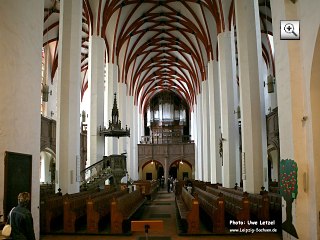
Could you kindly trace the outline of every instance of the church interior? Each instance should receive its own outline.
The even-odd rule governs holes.
[[[320,179],[320,0],[196,0],[1,0],[0,5],[0,85],[0,230],[5,225],[10,209],[17,205],[17,195],[21,192],[31,192],[31,212],[33,217],[36,239],[148,239],[152,240],[203,239],[320,239]]]

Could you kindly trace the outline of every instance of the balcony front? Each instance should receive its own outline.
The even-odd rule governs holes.
[[[163,134],[154,134],[151,136],[142,136],[141,139],[140,144],[168,144],[187,143],[194,143],[194,140],[191,140],[191,135],[182,135],[174,133],[167,133]]]

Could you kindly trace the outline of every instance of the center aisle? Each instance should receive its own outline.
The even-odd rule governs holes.
[[[160,190],[157,194],[155,199],[152,201],[148,201],[144,209],[144,211],[140,220],[163,220],[164,226],[163,232],[153,232],[151,228],[149,236],[165,236],[169,237],[168,240],[173,236],[177,235],[178,233],[176,216],[175,203],[175,196],[173,192],[168,193],[168,191]],[[167,240],[164,237],[163,240]],[[135,233],[132,234],[136,235]]]

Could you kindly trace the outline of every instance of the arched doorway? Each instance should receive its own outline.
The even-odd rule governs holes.
[[[145,180],[152,180],[161,179],[162,176],[164,176],[164,169],[162,165],[159,161],[155,160],[148,160],[142,167],[142,179]]]
[[[169,177],[174,178],[172,179],[176,179],[177,178],[178,164],[172,164],[169,169]]]
[[[190,162],[184,159],[178,159],[171,164],[169,168],[169,175],[173,177],[174,179],[181,180],[188,179],[192,178],[192,164],[190,164]]]
[[[311,72],[310,87],[310,94],[312,122],[312,127],[311,132],[312,132],[313,152],[313,156],[310,157],[314,159],[311,163],[310,171],[314,171],[309,174],[311,178],[314,176],[314,189],[309,189],[311,190],[311,194],[315,194],[316,203],[316,207],[315,212],[318,213],[320,209],[320,191],[316,191],[320,186],[320,147],[319,149],[320,143],[320,104],[319,106],[320,100],[320,27],[318,31],[314,52]],[[318,238],[320,238],[320,229],[318,224],[316,224],[317,228],[316,230]]]

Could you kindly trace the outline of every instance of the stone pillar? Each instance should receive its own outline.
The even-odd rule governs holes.
[[[135,178],[136,180],[138,177],[138,149],[137,147],[139,135],[138,129],[139,131],[138,122],[138,118],[142,116],[139,116],[139,111],[138,106],[134,105],[133,104],[132,119],[133,117],[131,132],[132,130],[132,135],[131,139],[132,143],[132,147],[133,149],[131,158],[132,160],[132,167],[133,175]]]
[[[210,157],[210,141],[209,134],[210,130],[209,119],[209,114],[208,95],[208,80],[201,82],[202,88],[201,98],[202,100],[202,112],[201,116],[202,124],[202,147],[203,153],[202,157],[203,161],[203,167],[202,165],[203,171],[203,181],[210,181],[211,176],[210,178],[211,173],[210,168],[211,167],[210,162],[209,155]]]
[[[132,179],[137,180],[132,177],[137,175],[133,172],[133,160],[132,162],[133,156],[133,151],[134,147],[133,142],[133,116],[132,111],[128,111],[127,116],[126,114],[126,119],[128,126],[129,128],[130,126],[130,139],[129,137],[127,141],[128,141],[127,156],[127,170],[129,174]],[[126,103],[128,107],[128,109],[132,109],[133,107],[133,97],[131,96],[127,96],[126,99]],[[140,169],[142,169],[141,167],[140,165]]]
[[[138,115],[137,119],[138,123],[137,127],[138,127],[137,137],[136,141],[137,139],[137,145],[140,142],[141,138],[144,134],[144,116],[142,112],[142,109],[140,112],[140,107],[137,106],[137,115]]]
[[[195,171],[197,172],[198,176],[197,180],[203,180],[203,155],[202,136],[203,131],[202,124],[202,104],[200,95],[197,95],[197,103],[195,107],[196,107],[196,122],[197,132],[196,144],[196,153],[197,151],[196,158],[197,159],[196,162]]]
[[[59,40],[59,61],[58,74],[59,78],[58,91],[57,136],[57,158],[58,180],[57,187],[60,187],[63,193],[74,193],[79,191],[79,183],[76,178],[81,173],[78,172],[80,161],[80,79],[81,43],[82,21],[82,0],[74,1],[62,1],[60,5]]]
[[[87,149],[88,153],[87,165],[89,166],[103,159],[104,153],[104,135],[100,136],[99,132],[99,128],[104,126],[104,67],[105,45],[104,40],[100,37],[95,35],[91,35],[89,39],[89,80],[89,84],[88,89],[90,96],[90,110],[88,122],[88,139],[87,143],[88,145]]]
[[[259,20],[259,4],[255,1],[242,1],[236,0],[235,7],[237,27],[238,61],[239,65],[240,95],[242,122],[242,131],[243,173],[244,190],[253,193],[259,193],[260,189],[264,184],[264,173],[268,171],[263,171],[263,162],[267,161],[266,144],[265,116],[264,109],[263,83],[260,69],[262,65],[261,44],[261,37]]]
[[[3,214],[4,186],[4,163],[5,151],[27,154],[31,155],[32,159],[31,200],[31,211],[33,216],[35,233],[37,239],[39,239],[39,214],[40,170],[40,128],[41,124],[40,120],[41,78],[41,52],[43,40],[43,33],[44,1],[32,0],[25,4],[25,1],[21,0],[13,1],[5,0],[0,2],[0,26],[1,38],[0,50],[1,54],[0,65],[0,113],[0,190],[0,210]]]
[[[211,183],[222,183],[222,170],[221,159],[219,154],[219,150],[220,128],[221,122],[220,99],[220,92],[219,75],[218,62],[213,60],[213,61],[208,62],[208,87],[210,108],[209,111],[209,117],[210,131],[209,135],[210,143],[210,165],[211,177],[210,179]]]
[[[107,66],[108,70],[107,73],[107,78],[105,86],[105,125],[108,129],[109,123],[109,119],[111,122],[112,111],[114,99],[114,93],[118,93],[117,84],[118,82],[118,67],[116,64],[108,63]],[[105,155],[118,154],[118,139],[114,137],[106,137],[105,142]],[[118,94],[117,95],[117,103],[119,98]]]
[[[164,171],[165,184],[168,184],[168,171],[169,173],[168,164],[168,156],[165,156]]]
[[[233,111],[237,108],[234,105],[234,90],[236,82],[236,71],[235,46],[234,31],[229,32],[223,32],[218,35],[219,64],[221,104],[221,130],[222,136],[219,137],[219,151],[222,151],[222,159],[220,158],[222,162],[222,182],[224,187],[234,187],[236,180],[236,164],[237,154],[239,151],[236,147],[236,142],[239,137],[236,116]],[[221,139],[222,141],[222,150],[221,147]]]
[[[126,94],[126,85],[123,83],[118,83],[119,88],[118,91],[118,100],[119,116],[119,120],[121,120],[121,126],[124,130],[127,124],[127,113]],[[126,152],[127,152],[127,145],[128,137],[120,137],[118,141],[118,146],[119,154]],[[130,126],[127,127],[130,128]]]
[[[129,96],[128,95],[127,100],[128,109],[132,109],[127,113],[128,126],[130,126],[130,137],[128,140],[128,150],[127,167],[132,179],[136,181],[139,177],[138,170],[138,163],[139,165],[138,158],[137,146],[138,142],[137,138],[138,130],[138,119],[137,121],[138,115],[138,111],[137,106],[134,105],[134,100],[133,96]]]
[[[195,145],[195,157],[194,166],[192,166],[192,170],[193,176],[192,174],[192,179],[198,179],[198,175],[197,171],[198,169],[197,165],[198,161],[197,141],[197,129],[196,114],[196,104],[195,106],[194,104],[193,109],[190,113],[190,122],[191,130],[190,128],[191,135],[191,139],[194,141]]]

